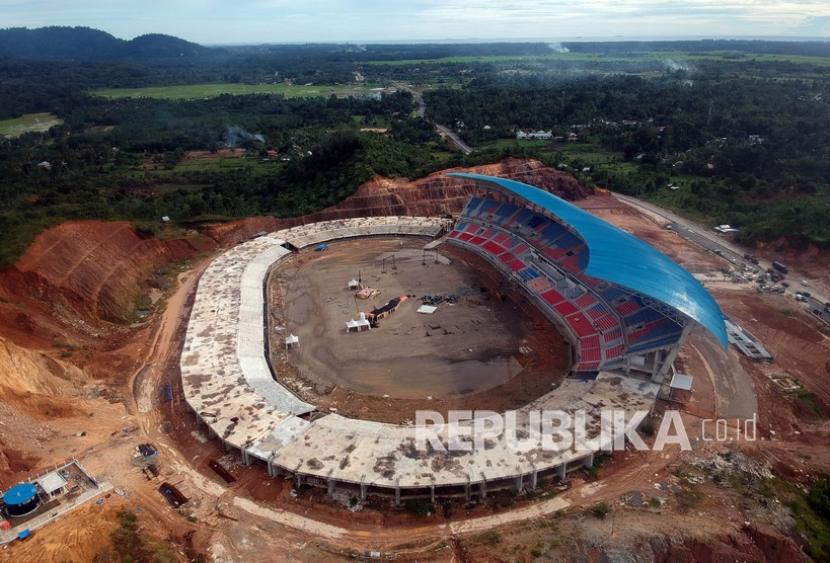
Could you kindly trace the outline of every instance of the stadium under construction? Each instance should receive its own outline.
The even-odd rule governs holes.
[[[552,451],[537,447],[517,451],[502,434],[484,448],[452,453],[416,447],[416,427],[346,417],[334,412],[321,412],[282,383],[267,357],[267,317],[266,280],[274,267],[292,253],[324,242],[371,236],[418,236],[460,247],[480,256],[519,288],[572,345],[570,374],[560,385],[517,410],[517,425],[528,429],[530,411],[551,410],[587,413],[589,431],[599,433],[600,409],[609,406],[631,413],[652,409],[685,337],[696,324],[703,327],[725,348],[727,336],[721,311],[710,295],[692,275],[648,244],[543,190],[513,180],[470,174],[451,174],[460,181],[476,184],[477,192],[455,220],[425,217],[372,217],[313,223],[264,235],[234,247],[214,260],[201,277],[188,325],[180,364],[184,397],[194,413],[227,448],[237,450],[246,464],[264,463],[270,475],[292,477],[297,483],[349,491],[360,499],[375,493],[401,499],[443,496],[484,496],[496,488],[533,489],[545,478],[565,479],[569,471],[592,465],[595,452],[580,450]],[[447,423],[437,432],[444,438],[454,431]]]

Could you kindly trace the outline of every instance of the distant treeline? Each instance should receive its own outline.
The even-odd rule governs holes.
[[[571,52],[588,53],[598,53],[606,55],[620,55],[642,53],[657,51],[678,51],[692,53],[723,52],[737,52],[751,54],[770,54],[812,56],[830,56],[830,41],[782,41],[760,40],[718,39],[706,39],[702,40],[640,41],[578,42],[566,42],[561,44]]]
[[[313,43],[298,45],[267,44],[224,47],[206,47],[171,36],[159,34],[147,34],[128,40],[119,39],[106,32],[86,27],[61,27],[53,26],[33,29],[21,28],[0,29],[0,56],[37,60],[116,61],[155,61],[178,59],[206,61],[255,56],[276,62],[295,61],[300,58],[337,62],[359,62],[373,60],[431,59],[464,56],[515,56],[540,55],[565,51],[611,55],[622,55],[658,51],[682,51],[691,53],[722,52],[816,56],[830,56],[830,41],[788,41],[721,39],[658,41],[515,42],[398,44],[343,44]]]

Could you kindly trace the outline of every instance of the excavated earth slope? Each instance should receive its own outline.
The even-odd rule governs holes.
[[[447,172],[461,171],[507,177],[535,185],[570,200],[578,200],[591,194],[592,190],[580,184],[572,176],[548,167],[536,160],[510,158],[497,163],[466,168],[451,169],[438,172],[417,180],[393,179],[378,177],[360,186],[356,192],[338,204],[313,214],[287,219],[260,217],[208,227],[204,232],[212,238],[243,240],[262,230],[268,231],[313,222],[367,216],[409,215],[414,216],[437,216],[459,212],[475,189],[472,183],[446,177]]]

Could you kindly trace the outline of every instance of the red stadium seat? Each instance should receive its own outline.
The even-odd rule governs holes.
[[[605,333],[603,336],[603,338],[606,343],[622,338],[623,335],[621,327],[617,327],[610,331]]]
[[[637,303],[633,301],[626,301],[616,307],[617,310],[621,316],[627,316],[637,311],[641,306]]]
[[[625,349],[624,345],[617,345],[607,350],[605,355],[607,359],[613,359],[618,357],[622,355]]]
[[[610,315],[605,315],[601,317],[594,320],[595,323],[598,328],[604,331],[610,331],[619,326],[618,320]]]
[[[586,309],[597,303],[597,299],[590,293],[586,293],[578,298],[575,303],[578,307],[582,309]]]
[[[508,234],[504,233],[500,233],[494,237],[493,240],[498,244],[504,246],[507,244],[511,237]]]
[[[566,299],[555,290],[552,289],[542,294],[542,298],[547,302],[553,305],[560,303]]]
[[[504,252],[504,249],[491,241],[487,241],[482,245],[484,249],[492,255],[497,256]]]
[[[555,306],[556,310],[564,317],[571,314],[576,313],[578,310],[573,304],[568,301],[563,301]]]
[[[585,338],[581,339],[581,346],[584,348],[599,348],[600,342],[599,335],[594,334]]]
[[[589,320],[585,316],[580,313],[576,313],[566,317],[567,322],[574,330],[578,337],[582,337],[597,333]]]
[[[588,348],[590,349],[581,348],[580,350],[581,362],[597,362],[601,359],[600,350],[599,348]]]

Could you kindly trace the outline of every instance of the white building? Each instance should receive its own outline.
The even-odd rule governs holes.
[[[548,140],[552,138],[553,134],[551,130],[543,131],[545,130],[528,131],[518,130],[516,133],[516,139],[518,140],[529,139]]]
[[[369,321],[367,319],[365,313],[361,312],[359,316],[358,320],[350,320],[346,322],[346,332],[360,332],[366,330],[371,330],[371,326]]]

